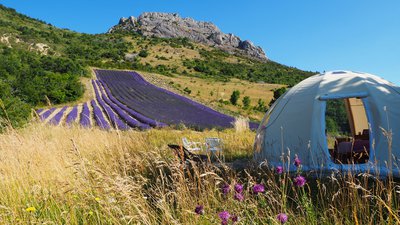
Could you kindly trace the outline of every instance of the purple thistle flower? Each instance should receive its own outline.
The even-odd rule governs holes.
[[[242,201],[244,200],[244,196],[240,193],[235,193],[234,198],[235,200]]]
[[[229,184],[224,184],[221,188],[222,193],[225,195],[229,193],[230,192],[230,188]]]
[[[277,166],[276,169],[276,173],[278,174],[282,174],[283,172],[283,167],[281,166]]]
[[[295,180],[293,181],[295,186],[299,187],[303,187],[305,185],[306,181],[306,180],[303,176],[299,175],[293,179]]]
[[[301,165],[301,160],[296,156],[294,160],[294,164],[297,168],[298,167]]]
[[[197,205],[195,209],[195,213],[198,215],[203,215],[204,213],[204,206],[202,205]]]
[[[235,184],[234,188],[237,193],[242,193],[243,189],[243,185],[241,184]]]
[[[265,192],[265,188],[263,184],[255,184],[253,187],[253,192],[256,194]]]
[[[232,222],[234,223],[238,222],[239,219],[238,216],[234,215],[231,217]]]
[[[288,216],[284,213],[279,213],[277,216],[277,220],[281,223],[283,224],[287,222],[288,218]]]
[[[229,212],[227,211],[223,211],[218,214],[219,217],[222,221],[223,223],[224,221],[227,222],[231,216]]]

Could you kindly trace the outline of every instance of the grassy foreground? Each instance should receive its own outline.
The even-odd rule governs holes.
[[[215,131],[198,132],[187,130],[152,130],[144,132],[126,132],[112,131],[108,132],[94,129],[51,127],[40,124],[32,124],[26,128],[5,133],[0,135],[0,224],[219,224],[223,222],[217,214],[226,210],[232,215],[226,222],[232,225],[234,216],[238,216],[238,224],[278,224],[277,215],[282,212],[289,216],[286,224],[394,224],[399,222],[398,213],[399,208],[398,197],[399,186],[393,180],[379,181],[363,176],[338,176],[320,180],[309,178],[303,187],[295,177],[306,175],[299,170],[297,174],[284,173],[280,174],[273,170],[261,170],[253,167],[245,171],[234,171],[225,166],[217,167],[211,165],[201,166],[183,166],[165,145],[169,143],[180,143],[180,139],[185,136],[195,141],[201,141],[205,137],[219,137],[224,140],[226,158],[251,156],[254,132],[229,130],[221,132]],[[243,184],[242,201],[238,197],[233,185]],[[266,191],[254,194],[254,184],[263,184]],[[197,205],[204,206],[204,214],[198,216],[194,211]]]

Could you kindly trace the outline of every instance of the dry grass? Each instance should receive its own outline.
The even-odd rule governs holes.
[[[377,180],[367,176],[338,175],[322,179],[307,178],[309,183],[300,189],[292,184],[295,173],[286,173],[277,176],[274,171],[249,168],[244,171],[235,171],[223,164],[219,168],[212,165],[199,166],[191,163],[183,165],[165,145],[169,143],[179,143],[183,135],[193,141],[199,141],[211,136],[223,138],[225,145],[224,153],[229,157],[233,158],[238,155],[251,156],[254,133],[247,130],[242,131],[228,130],[222,132],[212,131],[198,132],[187,130],[151,130],[144,132],[131,131],[127,132],[113,131],[108,132],[95,129],[52,127],[41,124],[32,124],[26,128],[17,131],[13,130],[0,135],[0,224],[212,224],[220,223],[217,213],[225,210],[240,217],[239,224],[277,224],[276,215],[282,211],[289,215],[289,224],[394,224],[399,222],[398,185],[394,180]],[[233,199],[233,190],[227,195],[223,195],[220,190],[222,184],[226,183],[232,186],[238,182],[244,185],[244,201],[240,202]],[[252,186],[257,183],[266,184],[266,193],[257,195],[252,194]],[[193,212],[197,204],[204,205],[205,214],[200,216]]]
[[[236,118],[234,123],[234,127],[237,133],[240,133],[245,132],[249,130],[249,119],[244,117],[238,117],[240,118]]]
[[[148,163],[157,164],[165,160],[172,162],[172,152],[167,147],[167,143],[181,143],[180,138],[184,136],[188,137],[192,140],[201,141],[207,136],[213,136],[223,138],[226,142],[226,147],[232,150],[226,152],[227,156],[233,151],[249,155],[254,132],[242,133],[242,138],[237,138],[234,130],[222,132],[212,131],[204,133],[186,130],[182,131],[166,130],[152,130],[145,132],[132,131],[128,132],[113,131],[109,132],[93,129],[53,127],[40,124],[34,124],[24,129],[16,131],[11,131],[0,136],[0,174],[1,178],[0,189],[0,224],[11,224],[31,222],[63,224],[99,224],[103,223],[122,224],[141,221],[146,224],[156,224],[158,219],[154,214],[150,213],[149,204],[144,195]],[[30,207],[34,207],[37,211],[33,212],[25,211]]]

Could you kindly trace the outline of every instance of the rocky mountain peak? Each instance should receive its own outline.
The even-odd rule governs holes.
[[[193,41],[209,45],[214,46],[232,54],[235,53],[239,53],[258,60],[266,61],[267,57],[261,47],[254,45],[251,41],[245,40],[243,41],[235,35],[230,33],[223,33],[217,26],[210,22],[195,21],[193,18],[183,18],[175,13],[167,13],[149,12],[141,14],[138,18],[131,16],[127,18],[121,18],[118,24],[109,30],[110,33],[120,30],[125,30],[139,33],[144,36],[154,36],[164,38],[183,38],[185,37]]]

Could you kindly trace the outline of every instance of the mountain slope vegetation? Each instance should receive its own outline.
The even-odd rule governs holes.
[[[312,74],[292,67],[288,67],[272,61],[262,62],[237,55],[231,55],[212,47],[192,42],[184,38],[169,39],[150,37],[144,37],[134,33],[124,32],[91,35],[58,28],[39,20],[30,18],[0,4],[0,96],[1,102],[0,119],[0,128],[3,129],[8,126],[18,127],[24,124],[29,120],[32,108],[45,105],[66,103],[81,98],[85,90],[80,81],[81,77],[90,76],[89,66],[101,68],[128,69],[157,73],[173,77],[182,75],[192,77],[204,78],[226,82],[233,78],[257,82],[293,85]]]

